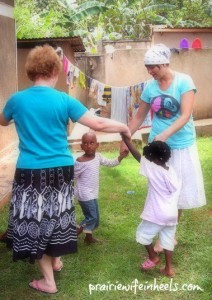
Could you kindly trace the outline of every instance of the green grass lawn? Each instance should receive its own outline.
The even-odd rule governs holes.
[[[133,299],[173,300],[177,299],[208,300],[212,299],[212,265],[211,261],[212,245],[212,205],[211,201],[212,195],[212,137],[209,138],[198,138],[198,146],[203,172],[208,205],[202,208],[184,211],[177,232],[178,243],[173,256],[173,263],[176,270],[176,276],[172,279],[164,277],[159,273],[159,267],[145,272],[139,271],[139,263],[145,259],[146,253],[145,248],[135,242],[135,234],[136,228],[140,221],[140,214],[143,207],[147,191],[146,179],[138,175],[139,164],[130,156],[122,161],[121,165],[112,169],[105,167],[101,167],[99,204],[100,212],[100,225],[95,234],[97,238],[102,240],[102,244],[88,245],[84,244],[83,236],[79,236],[78,253],[73,255],[68,255],[63,258],[65,268],[55,277],[59,291],[56,295],[49,296],[35,291],[28,287],[28,282],[35,278],[41,278],[37,266],[24,262],[12,263],[11,254],[4,244],[0,244],[0,299],[7,300],[19,300],[29,299],[36,300],[49,298],[54,299],[70,300],[105,299],[109,300],[124,299],[128,300]],[[8,207],[5,207],[0,213],[1,222],[0,231],[5,231],[7,224]],[[115,157],[119,154],[115,148],[111,152],[103,153],[109,158]],[[76,203],[77,220],[81,221],[82,213],[78,203]],[[134,194],[127,195],[127,191],[134,191]],[[192,290],[199,286],[202,290]],[[161,253],[161,259],[164,264],[164,257]]]

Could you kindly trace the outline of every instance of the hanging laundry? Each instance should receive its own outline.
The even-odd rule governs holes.
[[[80,70],[79,68],[75,66],[74,71],[74,77],[79,78]]]
[[[140,128],[149,127],[151,127],[152,123],[152,119],[153,115],[151,109],[150,110],[146,116]],[[143,82],[137,85],[137,88],[138,86],[140,97],[139,95],[140,100],[142,97],[142,93],[145,87],[146,83],[147,82]]]
[[[126,103],[127,115],[126,120],[127,118],[127,123],[129,126],[129,123],[132,118],[132,112],[133,112],[131,104],[132,100],[131,87],[127,87],[126,96]]]
[[[112,96],[111,113],[111,119],[113,119],[121,122],[127,124],[128,118],[127,99],[127,95],[128,87],[119,88],[113,87],[111,88],[112,92]]]
[[[107,102],[106,104],[106,101],[103,100],[103,97],[105,85],[103,83],[99,82],[98,81],[98,86],[97,99],[97,103],[101,106],[106,106]]]
[[[73,76],[72,65],[70,62],[71,61],[68,61],[67,68],[67,74],[66,81],[67,85],[71,85],[72,80]]]
[[[76,77],[74,78],[75,67],[74,65],[70,63],[69,66],[69,72],[67,78],[67,83],[70,87],[70,89],[73,89],[75,87],[76,81]]]
[[[74,75],[70,72],[72,71],[68,71],[67,78],[66,76],[66,81],[67,85],[70,85],[72,80],[72,75]]]
[[[84,89],[86,88],[86,81],[85,74],[80,71],[79,74],[79,86]]]
[[[105,85],[104,90],[102,97],[103,101],[105,101],[107,104],[111,102],[111,87],[107,85]]]
[[[87,76],[86,77],[86,85],[89,90],[91,85],[92,80],[93,79]]]
[[[89,93],[89,97],[96,100],[97,99],[98,87],[98,81],[94,79],[91,81]]]
[[[72,72],[71,81],[70,83],[71,85],[72,90],[76,85],[79,77],[80,71],[78,67],[72,65],[71,69],[69,70]]]
[[[101,106],[100,115],[101,117],[110,118],[111,118],[111,87],[107,85],[106,86],[105,84],[104,89],[102,96],[102,100],[104,104],[105,105]]]
[[[69,61],[65,55],[63,55],[63,68],[66,75],[68,74],[68,67]]]
[[[144,82],[137,84],[133,86],[117,87],[112,87],[89,77],[84,74],[80,69],[72,64],[63,53],[63,69],[67,76],[66,81],[70,88],[74,88],[78,78],[79,80],[79,86],[85,89],[86,87],[89,89],[90,107],[100,109],[100,116],[110,118],[128,124],[133,117],[136,113],[138,109],[140,104],[140,100],[142,92],[145,86]],[[151,110],[146,117],[141,127],[147,127],[151,126],[152,115]]]

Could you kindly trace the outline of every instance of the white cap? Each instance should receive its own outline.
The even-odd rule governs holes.
[[[144,58],[144,64],[147,65],[154,65],[165,64],[169,64],[170,60],[170,56],[171,54],[170,49],[163,44],[156,44],[145,53]]]

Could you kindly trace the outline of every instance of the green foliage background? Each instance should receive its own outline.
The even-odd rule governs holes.
[[[17,25],[17,38],[24,38],[58,37],[77,36],[81,36],[84,40],[85,45],[91,50],[95,50],[98,40],[104,39],[108,40],[125,39],[144,39],[150,37],[150,29],[151,25],[165,25],[171,28],[178,27],[186,28],[187,27],[212,27],[212,0],[172,0],[168,1],[158,0],[102,0],[98,1],[94,0],[87,1],[83,0],[16,0],[14,13]]]

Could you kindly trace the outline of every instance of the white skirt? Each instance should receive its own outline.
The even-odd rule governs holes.
[[[172,165],[176,172],[180,182],[180,186],[178,206],[179,209],[187,209],[200,207],[206,204],[206,200],[204,188],[203,177],[199,158],[196,143],[190,147],[183,149],[178,149],[171,150],[171,157],[169,161],[169,165]]]

